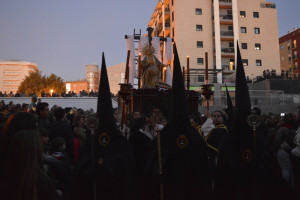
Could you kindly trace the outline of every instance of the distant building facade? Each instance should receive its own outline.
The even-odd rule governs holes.
[[[99,73],[99,69],[98,65],[92,64],[88,65],[86,65],[86,78],[88,85],[88,87],[87,91],[89,92],[93,91],[94,92],[98,92],[99,88],[99,84],[100,78]]]
[[[300,59],[298,55],[300,52],[300,27],[299,29],[295,29],[287,34],[279,38],[280,52],[280,60],[281,68],[285,73],[285,77],[286,75],[287,70],[289,78],[295,79],[296,78],[300,78],[300,68],[299,70]]]
[[[81,91],[88,91],[88,82],[85,80],[77,80],[79,81],[75,81],[65,82],[66,92],[66,93],[71,92],[73,92],[77,94]]]
[[[125,73],[125,63],[119,63],[121,64],[114,65],[107,67],[107,70],[110,87],[111,93],[115,94],[116,95],[120,89],[120,83],[124,83]]]
[[[2,93],[7,92],[5,93],[13,92],[13,93],[17,92],[18,88],[23,80],[26,79],[24,78],[30,74],[28,73],[38,70],[37,64],[25,61],[5,60],[1,61],[0,62],[0,90]]]
[[[274,69],[280,71],[278,36],[277,9],[275,3],[269,3],[264,0],[191,0],[187,2],[186,0],[159,0],[147,26],[154,28],[153,36],[159,36],[172,37],[176,43],[181,63],[181,65],[186,67],[187,59],[189,55],[190,68],[194,76],[191,77],[191,86],[195,86],[204,82],[203,72],[205,68],[205,52],[208,52],[208,69],[215,72],[209,76],[209,82],[216,81],[220,83],[224,82],[225,76],[235,73],[235,62],[237,51],[237,42],[238,40],[245,68],[245,73],[250,79],[263,73],[263,70]]]

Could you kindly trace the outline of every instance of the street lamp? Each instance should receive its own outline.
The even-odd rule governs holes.
[[[53,89],[50,90],[51,97],[52,97],[53,91]]]

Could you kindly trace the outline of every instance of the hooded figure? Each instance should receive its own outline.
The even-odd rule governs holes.
[[[188,200],[199,199],[209,199],[210,195],[210,188],[208,164],[206,155],[207,149],[205,143],[199,133],[194,128],[190,126],[188,115],[186,98],[184,84],[176,46],[174,43],[174,61],[172,101],[172,115],[171,119],[161,132],[161,146],[162,168],[162,175],[159,175],[159,166],[157,144],[157,140],[153,140],[153,148],[145,168],[143,199],[156,200],[160,199],[161,192],[160,189],[161,183],[163,190],[163,198],[166,200],[180,200],[184,199]]]
[[[97,111],[97,116],[99,120],[99,127],[83,145],[79,154],[78,162],[74,172],[74,178],[70,193],[70,199],[84,199],[91,200],[98,199],[105,200],[136,199],[135,191],[136,177],[136,169],[132,152],[130,147],[126,139],[122,137],[117,128],[113,115],[112,103],[104,55],[103,53],[102,58],[101,77],[100,81]]]
[[[276,166],[272,161],[271,156],[268,154],[267,149],[264,145],[265,143],[263,128],[259,124],[259,119],[252,113],[251,115],[251,107],[250,98],[241,56],[238,44],[237,47],[237,59],[236,82],[236,108],[235,115],[229,136],[225,139],[221,148],[217,167],[216,180],[214,190],[214,196],[216,200],[226,199],[239,200],[290,199],[297,199],[292,189],[276,170]],[[247,120],[250,121],[250,116],[256,118],[258,123],[254,133],[253,128],[248,125]]]

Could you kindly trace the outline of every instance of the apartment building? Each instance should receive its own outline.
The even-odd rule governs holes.
[[[150,27],[154,28],[153,36],[158,36],[173,37],[176,43],[182,67],[186,65],[187,56],[189,56],[191,73],[191,86],[196,85],[203,84],[204,80],[205,58],[205,52],[208,52],[208,67],[210,71],[209,82],[226,82],[228,77],[234,77],[235,67],[236,47],[238,40],[245,68],[246,75],[251,79],[262,74],[263,70],[272,69],[280,71],[280,64],[278,38],[277,9],[275,3],[269,3],[264,0],[192,0],[188,1],[182,0],[160,0],[157,5],[148,24]]]
[[[30,72],[35,72],[33,71],[38,70],[37,65],[37,64],[25,61],[13,60],[2,60],[4,61],[0,61],[0,91],[4,93],[5,91],[6,93],[13,92],[13,93],[17,92],[18,88],[23,80],[24,80],[26,76],[28,76]]]
[[[286,71],[288,71],[288,74],[287,72],[288,78],[296,79],[294,78],[300,78],[300,73],[299,66],[300,62],[300,58],[298,55],[298,51],[300,54],[300,27],[299,29],[295,29],[287,34],[279,38],[280,50],[280,60],[281,70],[283,70],[286,75]]]

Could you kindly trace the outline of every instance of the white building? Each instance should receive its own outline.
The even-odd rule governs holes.
[[[21,82],[25,79],[25,77],[29,75],[30,72],[35,72],[33,71],[38,70],[37,65],[37,64],[29,62],[23,61],[7,60],[3,60],[5,61],[0,61],[0,90],[2,93],[7,92],[5,93],[13,92],[13,93],[17,92],[18,88],[19,87]]]

